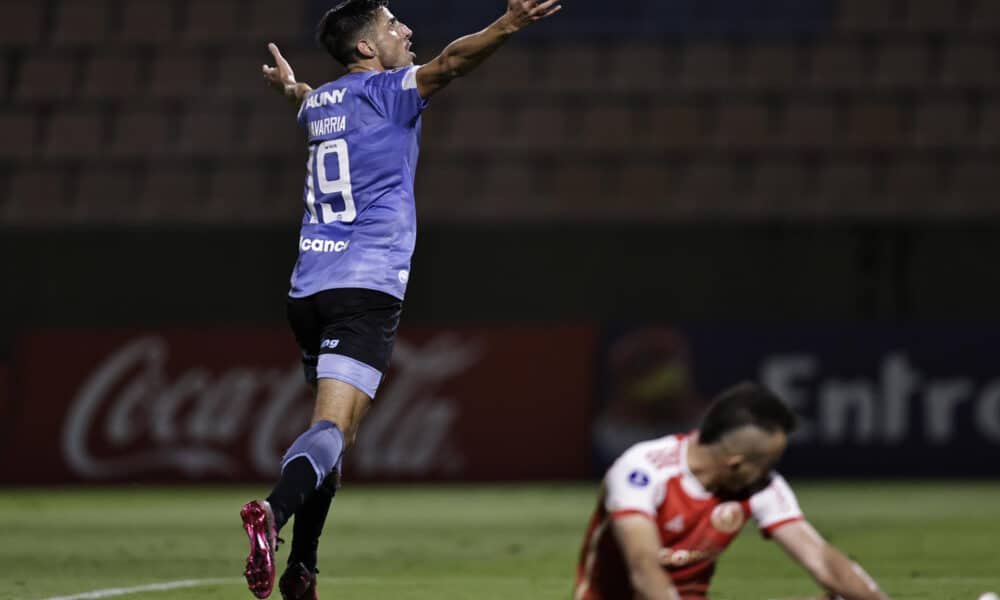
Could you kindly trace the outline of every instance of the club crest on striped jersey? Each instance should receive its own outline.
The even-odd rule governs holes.
[[[713,527],[720,532],[728,534],[738,532],[744,524],[745,520],[745,515],[741,505],[737,502],[725,502],[716,506],[711,515],[710,520]]]

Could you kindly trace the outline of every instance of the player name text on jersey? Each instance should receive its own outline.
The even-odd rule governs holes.
[[[308,122],[309,132],[312,137],[319,137],[346,131],[346,116],[333,116]]]

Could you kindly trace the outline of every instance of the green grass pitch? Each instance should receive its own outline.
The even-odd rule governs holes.
[[[346,486],[336,500],[321,547],[320,597],[341,600],[364,599],[408,600],[569,599],[578,548],[593,504],[596,485],[422,486]],[[0,490],[0,597],[35,600],[180,580],[213,580],[191,588],[133,593],[114,597],[162,599],[250,599],[240,577],[247,546],[237,515],[242,502],[266,490],[261,488],[167,488],[126,487],[108,489]],[[895,599],[974,600],[984,591],[1000,591],[1000,483],[879,483],[796,484],[803,510],[822,533],[864,565]],[[713,600],[753,600],[807,595],[817,590],[810,580],[777,549],[748,527],[721,560],[712,592]]]

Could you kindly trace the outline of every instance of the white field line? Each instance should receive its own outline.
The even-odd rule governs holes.
[[[50,597],[42,600],[92,600],[150,592],[156,592],[203,586],[236,584],[245,585],[243,578],[208,578],[204,579],[191,579],[157,583],[125,588],[111,588],[86,592],[65,596]],[[414,582],[410,580],[404,580],[394,581],[379,577],[320,577],[318,581],[333,584],[339,583],[361,585],[370,585],[374,584],[395,586],[411,586]],[[478,577],[474,576],[454,577],[432,577],[419,580],[432,582],[447,581],[451,582],[460,581],[467,581],[480,583],[493,580],[509,583],[513,580],[509,577]],[[563,582],[564,578],[547,577],[549,578],[531,578],[531,581]]]
[[[165,582],[125,588],[112,588],[87,592],[66,596],[51,597],[43,600],[87,600],[100,599],[149,592],[155,592],[194,587],[227,584],[246,584],[242,578],[209,578],[207,579],[194,579]],[[361,584],[368,584],[380,582],[380,578],[368,577],[333,577],[329,578],[320,578],[321,582],[327,580],[338,582]]]
[[[199,579],[183,580],[145,585],[127,588],[115,588],[93,591],[67,596],[52,597],[44,600],[80,600],[99,599],[146,592],[166,591],[175,589],[231,583],[241,581],[234,578],[228,578],[222,579],[217,578],[213,579]]]

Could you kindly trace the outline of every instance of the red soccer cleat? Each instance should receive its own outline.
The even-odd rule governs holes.
[[[245,576],[249,589],[256,597],[261,599],[268,598],[272,593],[275,577],[274,552],[276,548],[277,538],[273,513],[267,501],[252,501],[243,506],[241,513],[242,522],[250,543],[250,552],[246,563]]]
[[[316,572],[308,569],[304,564],[297,562],[288,566],[279,581],[279,587],[283,600],[318,600],[316,588]]]

